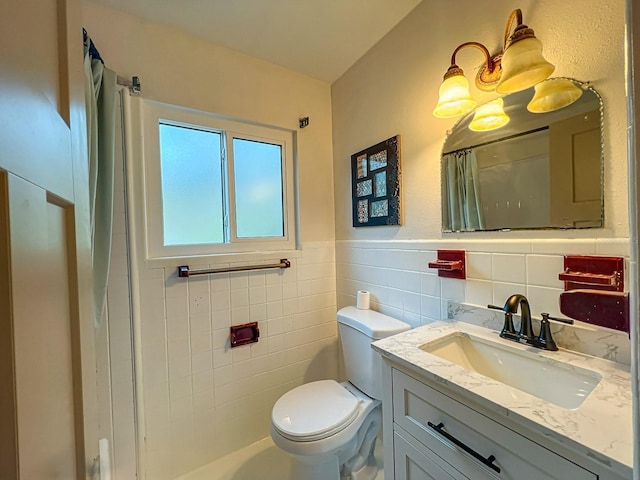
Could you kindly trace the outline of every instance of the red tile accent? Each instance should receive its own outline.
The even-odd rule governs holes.
[[[466,271],[465,250],[438,250],[438,258],[436,262],[428,262],[428,268],[437,269],[440,277],[460,279],[466,279]]]

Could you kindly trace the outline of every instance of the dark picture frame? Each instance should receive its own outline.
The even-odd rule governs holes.
[[[350,156],[351,158],[352,182],[352,201],[353,227],[392,225],[401,225],[400,183],[401,178],[400,157],[400,136],[397,135]]]

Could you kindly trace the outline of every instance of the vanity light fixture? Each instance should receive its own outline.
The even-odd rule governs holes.
[[[553,78],[538,84],[534,86],[535,92],[534,96],[527,106],[527,110],[533,113],[544,113],[554,111],[565,107],[575,102],[582,96],[583,90],[576,86],[572,80],[565,78]]]
[[[487,131],[499,128],[507,124],[511,120],[504,111],[503,106],[504,103],[502,98],[498,98],[494,100],[479,106],[476,110],[473,118],[469,125],[469,129],[473,131]]]
[[[504,51],[492,56],[483,44],[476,42],[467,42],[456,47],[451,58],[451,64],[444,76],[439,92],[439,101],[433,112],[434,116],[441,118],[460,116],[472,110],[476,104],[469,92],[468,83],[461,68],[456,64],[455,55],[463,48],[472,47],[479,49],[485,57],[485,63],[480,69],[476,77],[476,88],[485,91],[495,91],[502,94],[516,92],[533,86],[549,77],[555,68],[542,57],[542,43],[536,38],[532,29],[522,23],[522,11],[516,8],[509,16],[504,35]],[[514,22],[518,23],[511,34]]]

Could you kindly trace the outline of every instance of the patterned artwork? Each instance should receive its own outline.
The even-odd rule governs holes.
[[[372,206],[371,217],[384,217],[388,216],[388,200],[382,200],[380,201],[372,202]]]
[[[368,214],[368,201],[364,200],[360,200],[362,201],[358,201],[358,222],[360,223],[364,223],[368,222],[369,219]]]
[[[351,156],[352,178],[352,211],[354,227],[392,225],[401,225],[400,192],[401,175],[400,162],[399,135],[388,139]]]
[[[357,157],[357,177],[358,179],[367,177],[368,172],[367,165],[367,155],[365,154]]]
[[[387,195],[386,178],[387,178],[386,174],[386,170],[375,174],[375,197],[383,197]]]
[[[372,195],[372,191],[373,187],[372,186],[373,182],[372,179],[361,182],[360,181],[357,185],[356,192],[357,197],[361,197],[365,196]]]
[[[387,152],[388,151],[384,150],[369,156],[369,160],[370,170],[372,171],[387,166]]]

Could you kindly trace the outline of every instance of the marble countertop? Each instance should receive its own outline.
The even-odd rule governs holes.
[[[438,384],[464,403],[466,399],[491,411],[566,446],[574,452],[597,461],[621,476],[631,478],[633,461],[632,400],[629,366],[585,354],[562,349],[555,352],[546,351],[500,338],[497,331],[464,322],[452,321],[440,321],[374,342],[372,347],[385,357],[410,370]],[[600,373],[603,377],[591,393],[577,409],[571,410],[563,408],[431,354],[418,347],[456,332],[463,332],[530,352],[549,363],[560,362]]]

